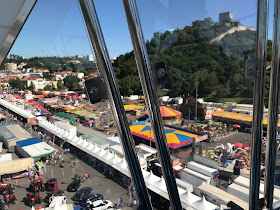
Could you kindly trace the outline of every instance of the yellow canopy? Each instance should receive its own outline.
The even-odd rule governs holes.
[[[125,111],[134,110],[140,110],[144,107],[143,106],[131,104],[132,105],[124,105],[124,107]]]
[[[226,119],[230,119],[243,122],[252,123],[253,116],[251,115],[238,113],[232,112],[218,112],[220,113],[216,113],[212,115],[214,116]],[[264,117],[263,120],[263,125],[267,126],[268,122],[267,117]],[[278,126],[280,126],[280,122],[278,122]]]

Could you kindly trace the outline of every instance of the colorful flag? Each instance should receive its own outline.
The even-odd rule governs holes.
[[[28,167],[28,174],[30,182],[33,182],[33,176],[31,170],[29,169],[29,165]]]

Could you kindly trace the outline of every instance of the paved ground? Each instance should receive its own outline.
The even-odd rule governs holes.
[[[66,161],[65,168],[61,168],[57,165],[48,165],[46,171],[48,172],[43,175],[44,181],[50,178],[54,177],[58,179],[58,185],[59,189],[63,189],[68,199],[68,203],[74,203],[71,199],[75,193],[70,193],[65,190],[70,182],[76,172],[78,174],[82,177],[85,173],[90,172],[91,174],[91,179],[82,184],[81,188],[86,186],[93,187],[93,193],[98,193],[104,196],[107,189],[109,189],[109,194],[107,198],[105,198],[109,200],[116,204],[119,197],[123,199],[124,204],[127,205],[130,201],[129,196],[127,196],[127,190],[117,184],[111,180],[106,178],[104,175],[95,170],[91,167],[85,163],[80,160],[76,160],[75,167],[69,155],[65,154],[64,153],[63,157]],[[27,193],[26,189],[29,185],[29,182],[27,178],[22,178],[24,179],[13,180],[9,182],[16,187],[16,192],[15,194],[19,202],[15,205],[11,205],[9,209],[17,209],[21,208],[23,210],[31,209],[23,204],[22,199]],[[133,209],[126,206],[120,209]],[[46,191],[42,193],[43,199],[46,195]],[[37,204],[36,207],[43,206],[38,204]],[[55,145],[56,148],[59,152],[59,148]]]

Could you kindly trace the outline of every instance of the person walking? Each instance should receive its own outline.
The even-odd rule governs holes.
[[[87,175],[88,179],[90,179],[90,173],[89,171]]]

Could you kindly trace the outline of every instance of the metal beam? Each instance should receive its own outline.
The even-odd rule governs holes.
[[[158,152],[163,174],[166,184],[169,195],[171,206],[175,209],[182,209],[180,199],[171,161],[169,149],[167,143],[166,136],[159,107],[158,99],[156,93],[156,87],[153,78],[150,64],[149,63],[148,55],[142,30],[138,12],[136,2],[135,0],[123,0],[124,7],[126,15],[131,37],[134,50],[134,53],[144,95],[145,96],[146,106],[148,110],[151,123],[153,130],[156,145]]]
[[[130,130],[121,98],[121,95],[118,88],[116,79],[112,65],[110,59],[103,36],[98,18],[93,1],[94,0],[79,0],[80,7],[82,12],[93,48],[96,56],[98,68],[101,72],[104,78],[106,84],[111,105],[111,108],[114,119],[122,144],[123,148],[131,175],[132,181],[136,190],[140,203],[142,209],[148,210],[152,209],[151,204],[139,162],[135,151],[135,147],[133,139]]]
[[[259,203],[259,195],[260,175],[262,144],[263,118],[264,99],[265,89],[266,58],[267,44],[267,38],[268,16],[268,0],[258,0],[257,27],[256,53],[257,63],[257,72],[254,83],[254,94],[253,111],[252,134],[252,141],[250,177],[250,182],[249,205],[249,209],[252,210],[258,209]]]
[[[0,27],[4,31],[1,31],[1,36],[5,36],[4,37],[0,37],[0,66],[8,54],[16,39],[31,12],[35,5],[37,1],[38,0],[25,0],[21,2],[17,1],[10,1],[2,2],[0,11],[4,9],[5,11],[9,11],[10,19],[8,20],[13,22],[11,24],[7,22],[7,25]],[[21,3],[21,5],[20,6],[17,4]],[[1,17],[4,18],[8,18],[6,17]],[[2,41],[3,38],[3,43]]]
[[[280,20],[280,0],[275,0],[274,11],[274,27],[273,46],[272,63],[270,81],[269,107],[268,124],[268,129],[266,147],[265,170],[265,196],[267,203],[267,208],[272,210],[273,202],[273,197],[275,177],[276,163],[277,142],[278,120],[280,100],[280,56],[280,26],[279,28]]]

